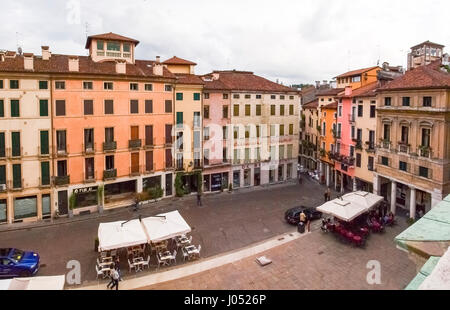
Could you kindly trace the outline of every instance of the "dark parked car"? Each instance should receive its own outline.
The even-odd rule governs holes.
[[[24,251],[13,248],[0,248],[0,278],[13,277],[28,277],[36,274],[39,269],[40,258],[38,254],[33,252],[28,251]]]
[[[296,207],[288,210],[285,212],[285,219],[287,223],[294,225],[298,225],[298,224],[300,220],[300,213],[303,211],[307,217],[311,219],[312,220],[317,220],[321,218],[322,217],[322,213],[314,208],[313,208],[301,206],[300,207]]]

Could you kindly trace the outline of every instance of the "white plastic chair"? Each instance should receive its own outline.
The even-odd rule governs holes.
[[[184,247],[183,249],[182,247],[183,261],[186,261],[186,258],[189,258],[189,255]]]
[[[199,245],[198,248],[198,255],[200,258],[201,246],[202,245]]]
[[[174,250],[174,251],[172,255],[171,262],[172,260],[174,264],[176,264],[176,260],[177,250]]]
[[[97,275],[96,276],[97,280],[99,276],[100,274],[104,279],[104,275],[103,271],[99,270],[99,267],[96,265],[95,267]]]
[[[128,258],[129,271],[131,274],[131,269],[134,269],[136,273],[136,266],[132,263],[131,262]]]
[[[147,256],[147,260],[146,260],[142,263],[142,267],[143,269],[146,265],[149,269],[150,257],[150,255]]]

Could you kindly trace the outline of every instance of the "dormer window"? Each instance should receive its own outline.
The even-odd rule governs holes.
[[[97,50],[103,51],[104,49],[104,41],[102,41],[98,40],[97,43]]]
[[[120,47],[120,43],[111,41],[109,42],[107,42],[107,49],[106,56],[111,57],[121,57]]]
[[[130,48],[130,44],[126,43],[124,43],[123,46],[123,52],[128,52],[128,54],[131,50]]]

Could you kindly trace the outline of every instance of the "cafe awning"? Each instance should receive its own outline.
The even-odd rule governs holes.
[[[151,242],[158,242],[166,240],[188,233],[192,230],[178,211],[175,211],[167,213],[159,214],[156,216],[142,219],[142,224],[147,232],[148,238]]]
[[[100,223],[98,230],[99,246],[99,251],[105,251],[122,248],[144,244],[149,242],[148,241],[146,234],[139,220],[135,219],[136,220],[124,221],[113,222],[107,223]]]
[[[384,197],[372,193],[361,191],[357,191],[355,192],[349,193],[343,196],[343,200],[359,204],[363,206],[368,210],[369,210],[375,206],[382,201],[383,201]]]
[[[27,278],[17,278],[6,280],[0,280],[0,290],[64,290],[65,278],[64,274],[59,276],[47,276]]]
[[[335,199],[324,204],[316,208],[320,212],[331,215],[339,219],[347,222],[351,221],[363,213],[367,212],[367,208],[359,204],[352,202],[339,199]]]

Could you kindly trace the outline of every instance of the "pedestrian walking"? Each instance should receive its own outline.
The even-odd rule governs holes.
[[[202,206],[201,195],[201,193],[199,192],[197,192],[197,206]]]
[[[324,193],[324,202],[327,202],[328,200],[328,194],[326,190]]]
[[[119,275],[119,281],[122,281],[120,266],[120,261],[118,256],[117,255],[114,266],[115,271],[116,269]]]
[[[108,288],[113,289],[115,287],[117,291],[119,287],[119,281],[120,277],[119,273],[117,269],[114,269],[111,274],[111,281],[112,285],[110,288],[108,283]]]
[[[136,197],[135,196],[134,202],[134,206],[133,211],[138,211],[139,207],[139,199]]]
[[[310,232],[311,231],[310,227],[311,223],[311,216],[307,216],[306,218],[307,222],[306,227],[307,225],[307,232]]]
[[[327,201],[330,201],[331,199],[331,191],[329,186],[327,189],[327,193],[326,191],[327,195]]]

